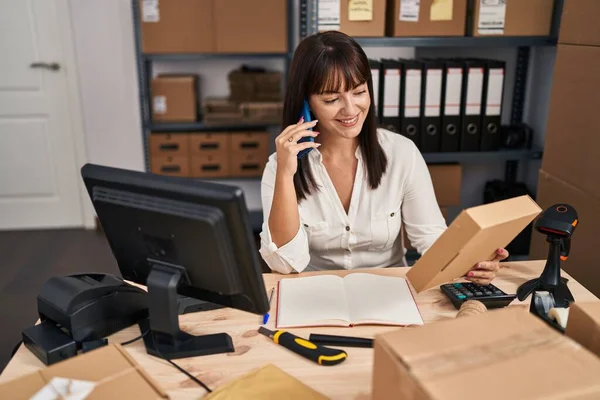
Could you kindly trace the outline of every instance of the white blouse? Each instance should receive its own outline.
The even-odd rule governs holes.
[[[344,209],[322,161],[322,154],[315,148],[308,155],[312,171],[319,189],[299,203],[300,226],[294,238],[279,248],[273,243],[268,225],[268,221],[273,198],[276,170],[276,153],[270,156],[262,177],[261,192],[264,219],[261,235],[260,254],[271,269],[285,274],[293,272],[373,267],[406,266],[405,249],[400,229],[403,223],[410,241],[420,254],[424,254],[447,227],[436,200],[431,178],[423,157],[413,142],[403,136],[384,129],[378,129],[378,138],[387,157],[388,165],[379,187],[374,190],[369,188],[359,148],[354,155],[359,160],[348,213]]]

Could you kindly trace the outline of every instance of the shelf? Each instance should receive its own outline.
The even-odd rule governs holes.
[[[140,56],[147,61],[190,61],[212,59],[236,59],[259,58],[263,59],[282,58],[291,58],[291,53],[196,53],[186,54],[182,53],[162,54],[151,54],[145,53]]]
[[[546,36],[516,37],[506,37],[499,36],[495,37],[379,37],[375,38],[363,37],[359,37],[355,38],[360,45],[366,47],[491,47],[496,48],[509,47],[548,46],[555,46],[557,42],[556,37]]]
[[[258,123],[253,123],[245,122],[225,124],[208,123],[200,122],[194,122],[192,123],[152,123],[148,125],[148,129],[152,132],[205,132],[212,131],[235,131],[258,130],[264,131],[274,127],[278,127],[278,124]]]
[[[482,152],[456,152],[434,153],[423,153],[423,157],[427,163],[453,163],[453,162],[465,164],[488,163],[507,161],[517,161],[541,159],[543,154],[543,151],[539,149],[520,149],[516,150],[506,150]]]

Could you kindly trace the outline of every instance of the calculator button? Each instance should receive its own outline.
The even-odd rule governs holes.
[[[452,285],[456,288],[461,288],[463,285],[460,283],[456,283]]]
[[[494,293],[495,294],[502,295],[503,293],[503,292],[499,290],[495,290]]]
[[[474,294],[476,295],[474,296],[481,296],[484,294],[482,292],[478,291],[477,290]]]
[[[469,292],[464,294],[468,297],[473,297],[473,293]]]
[[[461,294],[461,295],[456,296],[460,299],[465,299],[466,297],[466,296]]]

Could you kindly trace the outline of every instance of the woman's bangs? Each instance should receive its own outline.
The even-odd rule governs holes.
[[[363,70],[361,72],[360,63],[355,61],[344,58],[336,59],[325,55],[322,59],[317,61],[310,74],[308,93],[313,94],[335,93],[338,92],[349,91],[366,82],[369,76]]]

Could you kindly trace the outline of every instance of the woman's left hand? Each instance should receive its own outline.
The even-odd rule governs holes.
[[[505,259],[510,255],[506,249],[498,249],[495,256],[493,260],[489,261],[484,261],[477,264],[472,270],[468,272],[465,278],[469,281],[482,285],[488,285],[495,278],[497,271],[501,268],[500,261]]]

